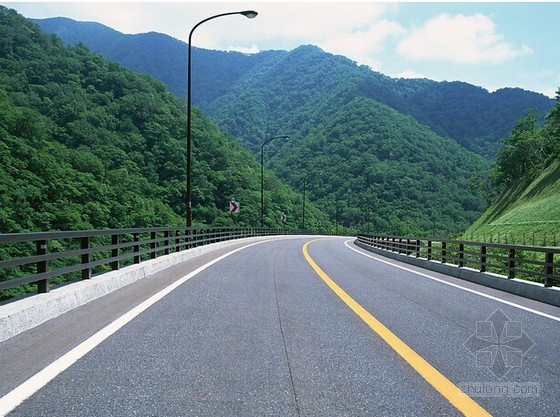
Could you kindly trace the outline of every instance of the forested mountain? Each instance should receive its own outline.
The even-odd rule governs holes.
[[[11,10],[0,6],[0,233],[11,232],[183,225],[185,215],[185,121],[186,110],[184,102],[169,92],[164,84],[147,75],[140,75],[96,55],[83,45],[66,47],[56,35],[46,35],[34,24]],[[238,145],[234,138],[223,133],[195,108],[193,124],[193,216],[194,224],[233,225],[258,225],[260,218],[260,167],[252,156]],[[267,226],[279,226],[280,211],[288,212],[288,227],[298,227],[303,199],[273,176],[266,174]],[[227,212],[228,202],[232,197],[241,202],[241,213],[234,218]],[[328,219],[312,206],[307,205],[307,216],[321,220],[328,227]]]
[[[411,116],[417,109],[402,97],[394,85],[396,81],[342,57],[328,54],[313,46],[303,46],[292,51],[271,51],[252,56],[195,49],[196,69],[193,88],[195,99],[222,129],[236,136],[240,143],[258,156],[262,140],[279,134],[289,134],[293,138],[287,143],[271,142],[266,148],[266,160],[279,176],[301,191],[306,176],[307,195],[334,219],[336,215],[343,225],[392,233],[455,233],[466,229],[484,210],[484,200],[469,189],[469,178],[473,172],[484,170],[488,164],[483,158],[464,150],[455,141],[441,137]],[[220,79],[222,84],[214,85],[210,80]],[[128,36],[115,35],[117,40]]]
[[[488,163],[483,158],[464,149],[451,139],[441,137],[412,117],[379,102],[375,97],[377,90],[372,87],[369,94],[356,94],[358,81],[347,77],[347,70],[355,65],[344,57],[330,55],[313,46],[303,46],[283,55],[281,59],[240,80],[230,93],[214,101],[208,109],[213,118],[227,131],[235,132],[246,148],[257,150],[260,137],[269,137],[280,132],[289,132],[294,139],[270,155],[270,163],[276,173],[295,187],[309,173],[308,192],[314,202],[333,216],[338,203],[338,211],[344,224],[395,234],[441,233],[450,234],[464,229],[477,219],[484,207],[484,202],[469,189],[469,179],[473,172],[484,170]],[[359,71],[370,71],[362,67]]]
[[[331,55],[313,46],[303,46],[291,51],[269,51],[253,55],[194,49],[193,99],[223,130],[236,136],[239,142],[257,156],[263,139],[280,134],[291,134],[292,140],[287,143],[271,142],[266,149],[266,160],[276,173],[295,188],[302,189],[305,177],[308,196],[333,218],[337,215],[341,223],[391,233],[454,233],[466,229],[481,213],[485,204],[482,197],[470,189],[470,175],[486,170],[490,163],[463,148],[472,149],[485,156],[493,155],[495,143],[508,134],[518,118],[533,107],[545,115],[555,103],[543,95],[516,89],[504,89],[491,94],[484,89],[459,82],[439,83],[428,80],[393,79],[343,57]],[[73,22],[67,19],[47,19],[37,22],[48,32],[58,33],[68,43],[84,42],[98,52],[138,71],[150,73],[169,84],[171,90],[181,97],[185,95],[187,46],[177,40],[158,34],[124,35],[98,24]]]
[[[552,100],[540,94],[519,89],[504,89],[491,93],[482,88],[460,82],[436,82],[426,79],[394,79],[356,64],[345,58],[328,54],[316,48],[315,53],[303,53],[299,51],[268,51],[253,55],[193,48],[193,66],[196,70],[193,79],[194,102],[212,115],[221,106],[227,105],[227,100],[222,97],[232,93],[255,78],[261,79],[262,92],[264,101],[271,95],[268,90],[278,84],[281,93],[282,82],[274,78],[277,73],[270,68],[288,65],[296,67],[287,70],[293,72],[301,71],[304,76],[298,76],[299,84],[294,87],[302,93],[295,97],[294,110],[298,105],[298,100],[316,98],[329,93],[328,89],[316,90],[319,86],[312,83],[305,75],[313,76],[324,72],[326,67],[336,67],[340,72],[328,74],[344,81],[344,87],[338,90],[348,97],[363,96],[387,105],[404,114],[412,116],[442,136],[451,137],[465,148],[492,158],[496,152],[496,142],[508,135],[515,121],[533,107],[542,115],[548,113],[554,104]],[[74,44],[80,41],[109,59],[120,63],[136,71],[148,73],[166,83],[172,91],[180,97],[186,97],[186,77],[187,45],[173,38],[156,33],[125,35],[99,24],[78,22],[63,18],[35,20],[48,33],[56,33],[67,43]],[[260,139],[253,136],[257,131],[241,132],[256,142]],[[267,119],[274,119],[278,116],[271,105]],[[263,78],[263,74],[268,74],[269,78]]]

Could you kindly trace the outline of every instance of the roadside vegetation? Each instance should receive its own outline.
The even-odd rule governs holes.
[[[501,142],[501,147],[496,161],[489,170],[476,178],[472,185],[485,192],[487,196],[497,195],[496,199],[478,220],[464,233],[463,238],[470,240],[486,241],[543,246],[560,246],[560,89],[556,95],[556,105],[546,117],[546,124],[542,127],[538,122],[538,115],[532,112],[517,121],[511,134]]]

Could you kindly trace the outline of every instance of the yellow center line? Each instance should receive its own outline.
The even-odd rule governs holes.
[[[317,241],[315,239],[304,244],[302,250],[307,261],[319,276],[347,305],[354,312],[400,356],[417,372],[445,398],[462,413],[466,416],[474,416],[478,417],[491,416],[489,413],[436,369],[386,327],[351,297],[326,274],[314,261],[310,256],[307,249],[310,243]]]

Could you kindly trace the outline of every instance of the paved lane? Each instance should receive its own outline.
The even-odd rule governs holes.
[[[302,246],[311,239],[294,238],[263,243],[246,248],[207,268],[178,287],[121,328],[14,410],[12,416],[146,415],[171,416],[224,416],[263,415],[325,416],[462,415],[453,406],[360,319],[319,277],[304,258]],[[474,397],[477,403],[494,415],[558,415],[560,366],[558,354],[560,322],[493,301],[395,268],[349,249],[343,239],[321,239],[308,245],[309,256],[353,298],[421,356],[454,383],[537,383],[539,397],[521,398]],[[498,309],[512,322],[519,322],[534,344],[528,353],[499,380],[488,367],[479,366],[465,343],[477,330],[476,321],[485,322]]]
[[[389,265],[388,260],[351,245],[351,254],[338,250],[339,243],[325,241],[322,245],[310,244],[310,254],[332,278],[364,307],[432,365],[458,386],[472,389],[476,401],[493,415],[521,416],[534,415],[557,415],[560,404],[560,388],[557,383],[560,378],[560,361],[554,353],[560,350],[560,309],[527,300],[446,277],[440,274],[401,264],[406,270]],[[498,358],[502,356],[509,361],[506,374],[497,366],[482,366],[489,364],[478,362],[474,348],[482,345],[469,343],[469,339],[478,343],[494,320],[496,311],[502,312],[509,323],[510,337],[503,334],[501,339],[482,344]],[[522,307],[537,308],[555,316],[556,320],[542,316],[447,285],[407,271],[413,269],[430,276],[503,298],[512,303],[520,303]],[[532,347],[524,356],[515,354],[510,347],[516,347],[515,341],[522,341],[521,347]],[[512,392],[516,389],[529,391],[529,396],[521,397]],[[516,338],[518,329],[532,341]],[[486,389],[486,395],[480,395],[480,389]],[[481,361],[486,357],[479,352]]]

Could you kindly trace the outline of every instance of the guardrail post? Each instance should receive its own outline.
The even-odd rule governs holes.
[[[181,230],[176,230],[175,233],[175,252],[179,252],[181,250],[180,247],[180,239],[179,237],[181,232],[179,231]]]
[[[508,278],[511,279],[515,278],[515,270],[514,272],[515,264],[515,250],[511,247],[508,252]]]
[[[446,247],[447,242],[443,241],[442,243],[441,256],[441,263],[446,263],[446,258],[447,252]]]
[[[170,243],[169,238],[169,232],[170,231],[166,230],[164,232],[164,253],[165,255],[169,255],[170,254],[169,243]]]
[[[119,247],[118,249],[119,241],[119,235],[115,234],[111,235],[111,244],[117,247],[114,247],[111,251],[111,257],[116,258],[119,256]],[[111,269],[114,270],[118,270],[120,267],[120,263],[118,259],[117,259],[111,262]]]
[[[39,256],[48,254],[48,241],[44,240],[39,240],[41,241],[36,241],[36,254]],[[38,288],[38,293],[45,293],[49,292],[49,279],[47,278],[37,282]],[[37,273],[43,273],[48,272],[49,260],[37,262]]]
[[[135,264],[139,264],[141,261],[141,256],[137,253],[140,252],[140,246],[141,245],[137,244],[133,246],[133,250],[136,254],[134,257],[134,262]],[[140,241],[139,234],[140,233],[133,233],[133,238],[134,242],[138,242]]]
[[[420,256],[420,243],[421,243],[420,239],[417,239],[416,242],[416,257],[419,258]]]
[[[430,240],[428,240],[427,247],[428,247],[427,252],[427,260],[431,260],[432,258],[432,241]]]
[[[82,280],[90,279],[92,275],[91,270],[88,264],[90,263],[91,259],[91,254],[88,252],[86,252],[81,254],[81,261],[82,265],[88,265],[88,266],[82,269]],[[90,238],[86,236],[81,238],[80,239],[80,248],[84,251],[90,249]]]
[[[553,283],[553,279],[550,277],[554,274],[553,259],[554,253],[552,252],[546,252],[546,263],[545,270],[546,276],[544,279],[544,286],[547,287],[552,287]]]
[[[459,267],[463,267],[464,265],[464,245],[465,244],[461,243],[459,245]]]
[[[481,254],[480,259],[481,257],[480,266],[480,272],[486,272],[486,265],[487,259],[486,255],[487,251],[487,247],[484,245],[482,245],[481,248]]]
[[[150,245],[152,250],[150,253],[150,259],[155,259],[157,256],[157,241],[156,243],[157,233],[154,231],[153,230],[150,234],[150,238],[152,241]]]

